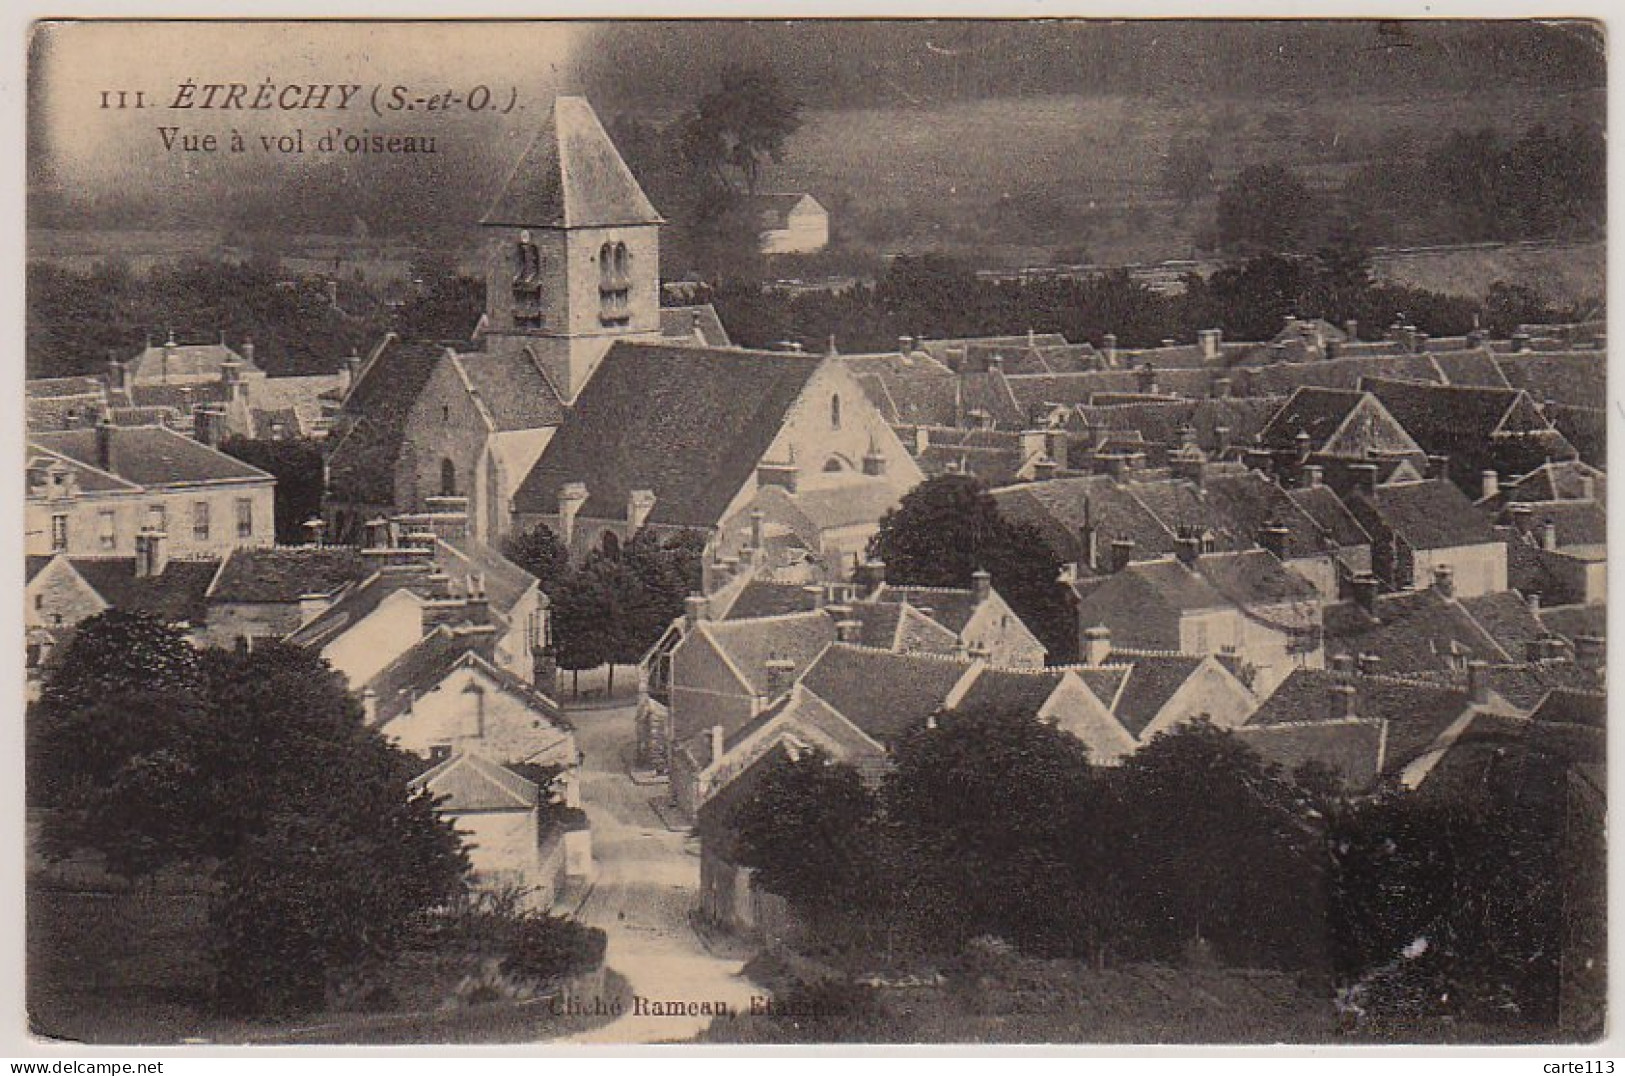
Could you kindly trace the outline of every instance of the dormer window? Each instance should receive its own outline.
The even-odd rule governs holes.
[[[598,254],[600,307],[600,322],[605,326],[627,326],[630,322],[630,254],[626,245],[622,242],[604,243]]]

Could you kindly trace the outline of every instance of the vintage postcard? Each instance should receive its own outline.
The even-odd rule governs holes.
[[[26,360],[10,375],[26,409],[22,608],[26,678],[26,1025],[35,1047],[58,1045],[1423,1045],[1595,1043],[1606,1026],[1606,28],[1593,21],[918,19],[797,21],[38,21],[27,42]]]

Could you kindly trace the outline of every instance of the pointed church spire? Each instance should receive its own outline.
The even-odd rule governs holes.
[[[558,97],[542,127],[481,222],[488,225],[552,228],[576,228],[658,224],[663,222],[616,149],[585,97]]]

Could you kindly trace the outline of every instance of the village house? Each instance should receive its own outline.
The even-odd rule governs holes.
[[[812,195],[804,193],[767,193],[747,197],[744,210],[753,216],[757,225],[760,252],[765,255],[817,253],[828,245],[830,238],[830,217],[827,209]]]
[[[348,546],[313,545],[232,550],[213,577],[204,596],[207,611],[201,639],[208,645],[227,647],[285,637],[322,612],[375,571],[357,550]]]
[[[64,552],[73,557],[132,557],[151,536],[162,535],[165,555],[174,559],[219,558],[238,546],[269,546],[274,540],[273,502],[275,479],[267,473],[163,427],[117,427],[104,423],[94,427],[34,434],[29,437],[25,513],[25,551],[34,555]]]
[[[1177,555],[1152,561],[1132,562],[1100,580],[1081,580],[1074,584],[1080,635],[1086,642],[1089,629],[1104,626],[1114,639],[1128,648],[1230,656],[1250,671],[1243,678],[1255,692],[1268,693],[1294,668],[1322,665],[1321,599],[1312,585],[1285,567],[1275,555],[1265,550],[1202,553],[1199,537],[1179,538]]]
[[[1508,589],[1507,542],[1493,530],[1487,517],[1453,484],[1444,479],[1376,485],[1373,468],[1366,464],[1354,490],[1345,499],[1346,506],[1371,538],[1371,571],[1392,591],[1427,587],[1436,577],[1436,567],[1450,568],[1455,593],[1464,598]]]

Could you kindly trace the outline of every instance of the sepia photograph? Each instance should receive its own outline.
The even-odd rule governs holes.
[[[460,20],[39,20],[26,40],[23,596],[26,672],[14,685],[26,860],[15,883],[26,1042],[44,1047],[515,1046],[1579,1046],[1607,1035],[1607,55],[1604,24],[1587,19],[1003,19],[999,18]]]

